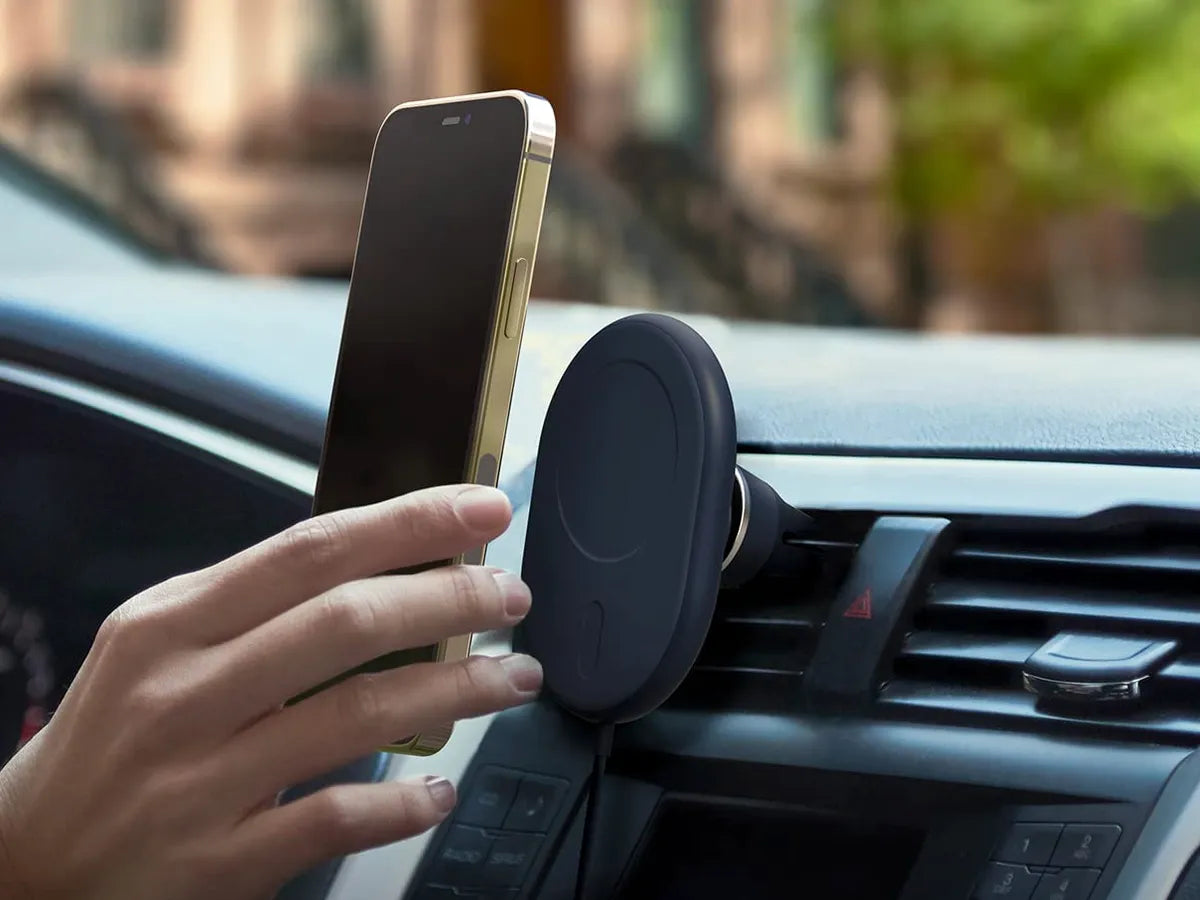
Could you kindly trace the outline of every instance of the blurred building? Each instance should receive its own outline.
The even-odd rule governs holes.
[[[891,134],[886,94],[868,71],[848,70],[830,53],[821,16],[830,0],[0,0],[0,131],[173,249],[253,273],[345,276],[349,272],[371,143],[385,111],[405,99],[514,87],[541,93],[556,105],[560,137],[534,289],[543,296],[819,323],[895,322],[955,330],[1200,331],[1200,277],[1194,265],[1195,213],[1190,207],[1148,224],[1117,209],[1049,224],[1049,240],[1027,260],[1015,252],[990,294],[973,282],[954,228],[900,238],[885,197]]]
[[[0,96],[10,98],[0,121],[10,135],[30,132],[29,85],[70,77],[77,90],[112,112],[150,153],[140,164],[193,219],[216,256],[241,271],[343,275],[350,266],[370,144],[383,113],[403,99],[517,86],[547,96],[556,107],[564,153],[564,197],[555,221],[601,214],[631,219],[625,229],[665,235],[664,245],[697,247],[678,270],[723,254],[737,256],[696,277],[707,283],[746,285],[765,317],[814,317],[785,309],[806,279],[838,295],[853,293],[884,313],[895,294],[894,243],[879,186],[888,144],[886,104],[869,78],[839,79],[819,36],[817,0],[125,0],[0,0]],[[583,242],[548,237],[542,291],[563,294],[582,291],[553,256]],[[42,113],[42,156],[70,161],[71,129]],[[704,293],[689,281],[680,291]],[[653,239],[625,237],[631,246]]]

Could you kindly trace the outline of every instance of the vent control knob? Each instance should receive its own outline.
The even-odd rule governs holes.
[[[1145,683],[1173,657],[1178,649],[1177,641],[1143,637],[1073,632],[1063,632],[1049,640],[1028,658],[1023,669],[1023,682],[1026,689],[1043,700],[1071,703],[1132,703],[1142,698]]]

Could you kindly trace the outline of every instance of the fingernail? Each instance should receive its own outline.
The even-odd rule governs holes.
[[[437,776],[427,776],[425,780],[427,789],[434,804],[441,813],[449,813],[454,807],[456,800],[456,790],[450,781],[443,777]]]
[[[504,669],[510,685],[519,693],[532,694],[540,691],[542,685],[543,673],[540,663],[532,657],[521,654],[511,654],[499,659]]]
[[[455,511],[464,524],[476,531],[489,531],[502,527],[509,514],[509,502],[505,494],[497,489],[485,486],[470,486],[463,490],[454,500]]]
[[[503,596],[503,605],[505,613],[511,621],[516,622],[523,618],[529,611],[531,604],[531,594],[528,587],[519,576],[507,571],[500,571],[492,574]]]

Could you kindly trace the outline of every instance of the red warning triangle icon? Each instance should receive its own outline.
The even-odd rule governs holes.
[[[872,600],[870,587],[868,587],[853,601],[843,614],[843,617],[847,618],[868,620],[872,619]]]

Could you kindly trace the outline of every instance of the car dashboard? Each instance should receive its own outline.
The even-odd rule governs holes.
[[[814,531],[795,538],[796,565],[721,596],[710,635],[690,674],[662,709],[616,730],[596,836],[593,898],[792,896],[894,900],[997,898],[1052,900],[1165,900],[1200,893],[1200,757],[1200,419],[1191,396],[1198,353],[1185,343],[923,338],[694,321],[727,366],[738,410],[739,462],[814,520]],[[6,530],[0,540],[0,648],[37,646],[41,669],[0,676],[8,741],[65,687],[104,615],[125,597],[171,574],[216,560],[307,515],[341,309],[304,312],[282,295],[257,299],[267,350],[248,361],[210,337],[236,324],[237,304],[206,308],[198,290],[175,301],[173,314],[211,329],[138,337],[134,306],[123,323],[43,283],[18,286],[0,308],[0,496]],[[544,703],[460,723],[445,750],[428,759],[378,754],[289,793],[313,791],[329,780],[373,780],[439,772],[461,787],[457,812],[433,833],[325,865],[287,885],[280,897],[546,900],[572,897],[593,748],[591,729]],[[489,563],[519,571],[540,419],[560,371],[587,336],[622,312],[540,303],[531,312],[501,479],[515,506],[514,526],[488,549]],[[1023,666],[1046,643],[1065,633],[1172,643],[1171,658],[1143,683],[1135,704],[1045,703],[1026,688]],[[918,560],[888,533],[935,528],[940,552]],[[476,652],[507,652],[510,634],[480,635]],[[901,592],[907,615],[899,627],[880,612]],[[308,361],[300,374],[264,365],[263,358]],[[833,704],[817,687],[842,686]],[[919,563],[919,578],[896,578]]]

